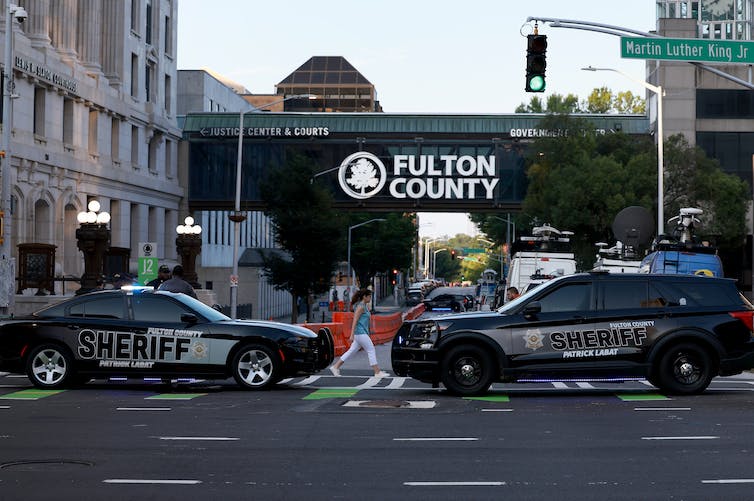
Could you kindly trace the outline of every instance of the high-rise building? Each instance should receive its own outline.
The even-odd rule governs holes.
[[[20,0],[29,16],[23,24],[14,23],[12,136],[9,174],[11,179],[12,239],[13,256],[19,243],[55,244],[54,268],[57,279],[53,288],[56,294],[75,290],[83,271],[83,259],[76,242],[77,215],[94,198],[111,214],[111,246],[131,253],[130,271],[135,272],[138,242],[155,242],[159,259],[176,262],[175,228],[185,215],[180,205],[185,194],[177,174],[177,146],[181,136],[176,119],[176,35],[178,2],[174,0]]]

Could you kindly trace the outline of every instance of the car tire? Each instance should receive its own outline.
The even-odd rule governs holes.
[[[73,358],[67,349],[55,344],[43,344],[32,349],[27,360],[26,369],[27,376],[34,386],[38,388],[51,389],[63,388],[72,385],[75,381],[75,377],[73,365]]]
[[[279,375],[282,369],[282,364],[276,352],[265,345],[259,344],[249,344],[241,347],[234,356],[231,362],[231,372],[235,380],[242,388],[252,390],[260,390],[269,389],[280,379]]]
[[[685,395],[701,393],[707,388],[715,374],[716,370],[713,358],[708,351],[698,344],[685,342],[673,346],[663,352],[659,358],[651,382],[667,393],[672,394]]]
[[[486,392],[490,386],[494,377],[492,359],[482,348],[472,345],[460,345],[449,350],[442,360],[441,371],[441,379],[448,391],[454,394],[463,396],[476,395]]]

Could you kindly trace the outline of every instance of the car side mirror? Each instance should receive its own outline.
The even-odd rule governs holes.
[[[541,311],[541,303],[537,301],[533,301],[524,306],[523,313],[524,317],[528,319],[532,319],[536,317]]]
[[[180,319],[182,323],[190,324],[192,325],[197,323],[198,319],[196,315],[187,313],[181,314]]]

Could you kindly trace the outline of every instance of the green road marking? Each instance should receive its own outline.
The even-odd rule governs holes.
[[[617,395],[621,400],[629,402],[630,401],[638,401],[661,400],[669,400],[669,398],[663,395],[654,393],[645,393],[641,394],[619,394]]]
[[[333,398],[349,398],[354,396],[359,391],[358,389],[344,388],[335,388],[333,389],[320,389],[313,392],[303,398],[303,399],[312,400],[324,399]]]
[[[510,402],[510,399],[508,395],[489,395],[491,396],[467,397],[463,397],[464,400],[474,400],[490,402]]]
[[[36,400],[64,392],[66,390],[53,390],[31,389],[23,390],[0,396],[0,399],[15,400]]]
[[[146,399],[165,400],[190,400],[194,398],[207,395],[207,393],[169,393],[167,394],[159,394],[144,398]]]

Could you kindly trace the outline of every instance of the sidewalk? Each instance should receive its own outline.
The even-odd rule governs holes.
[[[332,312],[326,307],[318,306],[322,303],[327,303],[327,297],[325,294],[320,298],[316,298],[312,304],[311,323],[326,323],[332,321]],[[405,304],[397,305],[394,296],[390,295],[378,301],[375,307],[374,314],[379,314],[392,313],[406,309]],[[291,323],[291,317],[289,313],[288,315],[277,317],[272,320],[283,323]],[[306,311],[304,310],[298,314],[298,323],[306,323]]]

